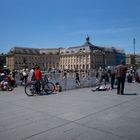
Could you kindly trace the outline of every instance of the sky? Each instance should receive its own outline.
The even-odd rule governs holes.
[[[140,0],[0,0],[0,53],[7,53],[13,47],[17,46],[21,47],[38,48],[60,48],[58,47],[66,48],[81,45],[83,45],[87,36],[88,35],[92,44],[103,47],[113,47],[117,48],[122,49],[127,53],[134,53],[134,45],[133,40],[135,37],[135,53],[140,54]]]

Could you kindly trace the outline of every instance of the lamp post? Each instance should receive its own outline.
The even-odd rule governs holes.
[[[134,66],[135,64],[135,38],[133,38],[133,43],[134,55]]]

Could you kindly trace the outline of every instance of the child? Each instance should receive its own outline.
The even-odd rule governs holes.
[[[55,92],[61,92],[62,90],[62,88],[60,84],[59,83],[58,81],[55,85]]]

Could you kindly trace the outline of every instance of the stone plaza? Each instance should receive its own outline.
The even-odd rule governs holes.
[[[136,83],[125,83],[125,95],[116,95],[116,89],[105,91],[92,91],[93,87],[72,89],[73,90],[64,90],[60,93],[56,94],[28,97],[24,92],[24,86],[20,86],[16,87],[13,91],[0,91],[0,139],[3,140],[139,140],[140,138],[140,84]]]

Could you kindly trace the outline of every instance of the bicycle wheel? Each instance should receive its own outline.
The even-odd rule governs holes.
[[[31,96],[33,96],[36,92],[34,83],[27,83],[29,84],[25,85],[25,91],[26,95]]]
[[[49,82],[47,82],[44,86],[44,91],[49,94],[53,93],[55,89],[55,87],[53,83]]]

